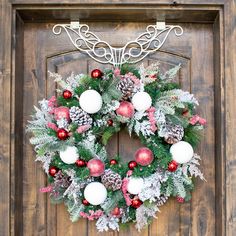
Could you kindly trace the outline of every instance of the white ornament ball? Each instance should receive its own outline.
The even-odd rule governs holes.
[[[102,183],[98,182],[91,182],[93,183],[89,183],[85,188],[84,193],[84,197],[90,204],[95,205],[99,205],[103,203],[107,197],[107,191],[105,187]]]
[[[135,195],[140,193],[143,187],[144,182],[143,179],[144,178],[132,178],[132,176],[129,180],[127,187],[127,189],[130,194],[134,194]]]
[[[60,151],[60,153],[59,154],[62,161],[67,164],[72,164],[76,162],[78,160],[79,156],[77,152],[77,148],[73,146],[68,146],[64,151]]]
[[[190,161],[194,154],[193,148],[192,147],[189,143],[184,141],[180,141],[172,145],[170,149],[170,153],[172,154],[172,159],[178,163],[181,164],[186,163]]]
[[[151,107],[152,103],[152,100],[149,94],[145,92],[138,92],[133,96],[132,101],[132,103],[134,107],[137,111],[144,111]]]
[[[102,105],[102,98],[100,94],[95,90],[86,90],[86,91],[82,93],[79,99],[80,107],[86,112],[90,114],[93,114],[97,112],[101,109]]]

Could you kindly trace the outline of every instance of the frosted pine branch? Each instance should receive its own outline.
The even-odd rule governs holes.
[[[182,165],[182,170],[185,175],[188,175],[188,171],[190,175],[191,176],[198,177],[202,180],[203,180],[207,181],[206,180],[204,177],[203,173],[201,171],[198,166],[200,166],[200,165],[199,161],[201,160],[200,156],[196,154],[194,154],[193,158],[187,163]]]
[[[145,206],[143,203],[136,211],[136,224],[135,226],[139,232],[146,226],[148,225],[148,222],[151,217],[156,218],[156,212],[159,211],[158,207],[156,205],[152,204],[148,205],[150,206]]]
[[[104,215],[102,216],[97,220],[96,225],[98,231],[101,232],[108,231],[110,229],[119,231],[119,219],[115,217]]]

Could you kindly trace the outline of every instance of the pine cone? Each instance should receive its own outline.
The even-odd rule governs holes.
[[[134,83],[132,79],[128,77],[126,78],[121,79],[117,86],[117,88],[120,92],[121,90],[122,95],[122,99],[126,100],[131,97],[134,91]]]
[[[166,127],[166,133],[164,137],[165,141],[170,144],[173,144],[178,142],[181,141],[184,135],[184,128],[182,126],[173,124],[171,123],[167,123],[165,129]]]
[[[168,197],[164,195],[161,195],[157,200],[156,204],[158,205],[156,206],[161,206],[165,204],[168,199]]]
[[[71,106],[69,113],[70,111],[70,119],[74,122],[78,124],[79,126],[86,125],[91,125],[93,121],[89,114],[84,111],[78,107],[73,106],[72,108]]]
[[[110,169],[107,169],[103,175],[102,174],[101,180],[104,185],[107,189],[110,189],[114,191],[120,189],[122,185],[122,181],[121,176],[117,173],[116,173]]]

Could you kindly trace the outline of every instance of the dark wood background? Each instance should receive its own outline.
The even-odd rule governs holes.
[[[52,25],[59,21],[67,21],[79,16],[82,21],[88,22],[92,30],[113,45],[121,45],[128,40],[135,38],[145,27],[149,23],[154,23],[156,16],[165,16],[167,23],[179,23],[184,29],[184,34],[181,38],[177,38],[172,34],[161,51],[148,58],[143,63],[147,64],[159,60],[163,69],[182,62],[182,67],[177,79],[183,88],[195,93],[201,104],[199,111],[208,121],[208,125],[198,151],[203,158],[202,167],[207,179],[206,183],[196,181],[196,189],[191,202],[180,205],[173,200],[163,207],[158,217],[148,229],[142,231],[141,235],[234,235],[236,228],[235,222],[236,206],[234,199],[236,191],[235,170],[236,166],[234,141],[235,135],[235,107],[234,96],[236,87],[234,79],[236,72],[233,65],[235,54],[235,12],[233,1],[225,1],[218,0],[193,2],[189,0],[183,0],[179,2],[165,1],[136,1],[136,3],[115,1],[69,1],[64,5],[54,0],[48,1],[18,0],[8,1],[2,0],[0,8],[0,78],[2,99],[0,101],[1,110],[0,117],[1,121],[0,152],[0,188],[1,212],[0,235],[97,235],[94,223],[82,220],[74,224],[70,223],[64,205],[54,206],[50,204],[47,195],[39,194],[38,189],[46,184],[46,179],[39,165],[34,162],[35,155],[24,131],[24,126],[32,111],[32,107],[40,99],[53,93],[55,84],[48,78],[47,70],[56,71],[64,75],[72,71],[85,73],[96,67],[105,68],[87,57],[75,51],[64,34],[58,37],[54,36],[51,31]],[[138,140],[130,139],[126,132],[122,132],[113,138],[108,148],[110,154],[118,152],[127,159],[131,158],[134,151],[140,144]],[[119,235],[138,235],[132,227],[121,231]],[[103,235],[118,235],[110,232]]]

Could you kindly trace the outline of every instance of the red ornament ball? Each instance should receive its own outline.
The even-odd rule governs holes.
[[[134,107],[132,103],[126,101],[122,101],[119,106],[116,110],[117,115],[120,115],[125,117],[130,118],[134,115]]]
[[[110,118],[107,122],[108,126],[113,126],[113,120],[111,119]]]
[[[136,167],[137,167],[137,162],[135,161],[130,161],[128,164],[129,169],[132,170]]]
[[[176,198],[179,203],[184,203],[184,198],[177,196]]]
[[[147,166],[152,163],[152,162],[154,158],[152,151],[148,148],[144,147],[143,148],[139,148],[136,152],[135,155],[135,159],[137,163],[143,166]]]
[[[131,201],[131,205],[133,208],[137,208],[136,209],[140,207],[143,203],[139,198],[135,198]]]
[[[168,171],[173,172],[175,172],[176,171],[178,167],[178,163],[176,161],[172,160],[168,165]]]
[[[49,169],[49,175],[53,177],[58,173],[59,169],[57,167],[53,166],[52,165]]]
[[[62,129],[58,129],[57,134],[58,139],[62,140],[66,140],[69,136],[69,134],[65,129],[61,128]]]
[[[86,161],[82,159],[78,159],[75,163],[78,167],[85,167],[87,165]]]
[[[88,161],[87,166],[90,171],[90,176],[96,177],[101,176],[104,172],[105,168],[105,164],[99,159],[93,158],[95,159],[90,159],[92,160]]]
[[[63,93],[63,97],[66,99],[70,99],[72,96],[72,92],[68,90],[64,90]]]
[[[110,161],[110,165],[114,165],[118,164],[118,161],[114,159],[111,159]]]
[[[82,204],[86,206],[90,205],[90,203],[85,199],[83,199],[82,202]]]
[[[101,78],[103,74],[101,70],[97,69],[93,69],[95,70],[92,70],[91,75],[92,78],[97,79],[97,78]]]
[[[111,212],[111,215],[118,217],[121,215],[121,211],[119,207],[115,207]]]

